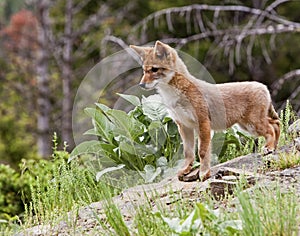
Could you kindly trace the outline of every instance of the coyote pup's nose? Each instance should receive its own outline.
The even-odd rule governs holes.
[[[146,86],[146,84],[144,83],[140,83],[139,86],[143,88],[147,87]]]

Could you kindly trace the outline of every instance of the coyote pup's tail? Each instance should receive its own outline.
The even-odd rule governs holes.
[[[268,116],[274,120],[278,120],[279,122],[279,117],[272,104],[270,104],[268,112]]]
[[[273,126],[275,134],[275,149],[276,147],[277,146],[280,134],[280,122],[279,117],[272,104],[270,104],[268,111],[268,118],[269,116],[268,120],[270,125]]]

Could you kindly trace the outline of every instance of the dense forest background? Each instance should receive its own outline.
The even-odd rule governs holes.
[[[78,0],[0,0],[0,163],[9,164],[16,169],[22,159],[46,158],[51,155],[51,141],[54,131],[58,134],[59,140],[67,142],[70,150],[74,147],[72,132],[72,116],[73,100],[79,85],[89,70],[98,62],[115,52],[127,48],[129,44],[142,45],[159,39],[196,58],[207,68],[217,83],[233,81],[259,81],[269,86],[276,109],[281,110],[289,98],[296,112],[300,115],[300,45],[299,41],[300,23],[300,1],[279,0],[275,1],[262,0],[230,1],[204,0],[200,2],[191,0],[162,1],[154,0],[147,1],[139,0],[82,1]],[[109,92],[103,95],[102,101],[111,104],[115,97],[114,93]],[[127,81],[114,83],[113,91],[122,92]],[[141,75],[141,70],[133,81],[138,81]]]

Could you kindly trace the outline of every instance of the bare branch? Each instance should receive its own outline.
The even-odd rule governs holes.
[[[73,38],[77,38],[82,35],[88,33],[91,29],[91,28],[95,27],[95,26],[100,24],[102,20],[106,17],[108,13],[108,9],[107,5],[103,4],[102,4],[100,8],[98,9],[97,13],[96,13],[92,15],[84,22],[82,26],[73,36]]]
[[[73,9],[72,8],[73,15],[74,15],[80,12],[90,1],[91,0],[84,0],[86,1],[81,1],[75,5]]]
[[[271,25],[266,28],[255,28],[251,29],[246,32],[241,36],[240,34],[240,30],[238,29],[234,29],[216,30],[204,32],[197,34],[184,38],[172,38],[164,39],[163,41],[167,43],[174,43],[179,44],[182,46],[188,43],[206,38],[219,36],[230,35],[233,39],[237,40],[238,37],[244,37],[243,38],[247,37],[255,35],[255,36],[260,35],[269,35],[287,33],[299,33],[300,31],[300,27],[296,28],[295,27],[294,25],[290,25],[286,26],[286,25],[279,24],[274,26]]]
[[[168,28],[169,31],[173,32],[174,30],[174,28],[172,24],[171,13],[170,12],[166,14],[166,20]]]
[[[201,11],[197,10],[199,11],[196,11],[196,17],[200,30],[200,31],[205,32],[206,32],[206,29],[203,23],[202,14],[201,16]]]
[[[186,24],[187,34],[191,34],[191,11],[187,11],[186,13],[186,17],[185,18]]]
[[[246,51],[247,59],[247,63],[249,68],[253,68],[252,57],[252,50],[254,45],[255,39],[255,35],[252,35],[250,38],[250,42],[248,43]]]
[[[300,114],[299,108],[299,106],[300,108],[299,103],[297,103],[297,99],[296,99],[300,94],[300,86],[298,86],[287,99],[287,100],[294,101],[296,102],[294,105],[298,105],[298,107],[292,107],[297,111],[298,109],[298,115],[300,115],[299,112]],[[283,110],[285,108],[286,104],[287,103],[283,102],[280,107],[280,110]]]
[[[282,87],[284,83],[294,78],[295,77],[300,76],[300,69],[296,69],[296,70],[291,71],[285,74],[281,77],[271,86],[273,90],[272,93],[273,96],[276,96]],[[298,77],[298,79],[299,81],[300,77]]]
[[[134,27],[132,31],[135,32],[138,28],[143,27],[153,20],[157,22],[159,18],[167,14],[173,13],[174,14],[183,14],[187,12],[198,11],[215,11],[213,12],[220,11],[224,11],[241,12],[248,13],[252,15],[257,15],[262,17],[266,17],[271,20],[278,23],[288,25],[293,25],[299,28],[300,24],[295,22],[290,21],[269,12],[272,9],[283,3],[289,0],[277,0],[266,9],[268,10],[263,10],[244,6],[232,5],[228,5],[224,6],[220,5],[209,5],[203,4],[201,5],[197,4],[181,7],[175,7],[162,10],[155,12],[151,14],[145,18]]]
[[[107,41],[112,42],[118,45],[123,49],[127,49],[128,47],[128,46],[121,38],[110,35],[105,36],[102,40],[102,43],[109,42]]]
[[[268,64],[271,64],[272,61],[269,55],[265,42],[263,39],[261,39],[259,40],[261,47],[262,53],[265,60]]]

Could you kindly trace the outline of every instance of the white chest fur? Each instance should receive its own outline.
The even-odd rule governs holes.
[[[183,124],[191,128],[196,128],[197,126],[197,118],[195,117],[194,110],[190,102],[189,101],[180,91],[173,87],[167,84],[161,84],[161,85],[157,87],[158,92],[162,98],[163,103],[165,104],[169,113],[169,114],[175,122],[178,122]]]

